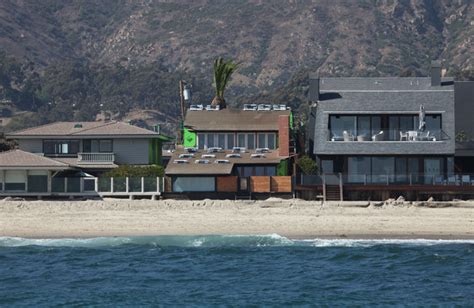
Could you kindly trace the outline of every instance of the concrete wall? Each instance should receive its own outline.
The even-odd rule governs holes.
[[[450,90],[446,91],[424,91],[402,92],[341,93],[342,98],[336,99],[324,100],[318,103],[316,110],[314,137],[314,154],[319,155],[421,155],[427,154],[453,155],[455,146],[454,91]],[[432,142],[423,141],[415,142],[400,141],[358,142],[333,142],[329,141],[328,123],[330,114],[401,114],[405,113],[418,114],[421,103],[425,108],[426,114],[435,113],[440,113],[442,117],[442,130],[447,134],[448,140]]]
[[[115,154],[115,162],[118,164],[149,164],[149,139],[113,139],[113,150]]]

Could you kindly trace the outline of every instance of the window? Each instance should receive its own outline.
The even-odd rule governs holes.
[[[370,157],[360,156],[353,157],[348,157],[348,181],[351,183],[363,183],[370,177],[371,171],[371,164]]]
[[[205,134],[198,134],[198,147],[199,149],[203,149],[205,144],[206,144],[205,139]]]
[[[109,153],[113,152],[113,147],[112,145],[113,143],[111,139],[85,139],[87,140],[83,140],[83,152],[88,153]]]
[[[210,147],[215,147],[215,141],[214,139],[215,135],[213,134],[207,134],[207,145],[208,149]]]
[[[394,172],[394,157],[380,157],[374,156],[376,157],[372,157],[372,183],[387,183],[387,181],[391,181],[391,177],[393,176]]]
[[[240,132],[237,136],[238,140],[237,138],[237,146],[240,147],[246,147],[245,136],[245,134],[241,133]]]
[[[247,135],[247,148],[250,149],[255,149],[255,135],[252,133],[248,134]]]
[[[257,147],[260,148],[264,148],[275,149],[275,133],[258,133],[257,136],[257,143],[258,141]]]
[[[258,146],[259,148],[263,148],[267,147],[266,136],[266,134],[264,133],[258,133]]]
[[[270,149],[275,149],[276,147],[276,141],[275,143],[276,137],[275,133],[270,133],[267,135],[268,139],[267,147]]]
[[[229,149],[233,149],[234,145],[234,134],[227,134],[227,147],[225,148]]]
[[[276,176],[276,167],[274,166],[266,166],[265,169],[265,175],[268,176]]]
[[[343,116],[335,115],[330,117],[330,127],[332,135],[332,137],[341,137],[343,136],[343,132],[346,131],[351,134],[355,135],[356,133],[356,117],[354,116]]]
[[[43,143],[43,152],[48,155],[48,154],[53,155],[60,155],[77,154],[79,151],[79,140],[44,140]]]
[[[217,135],[218,137],[218,147],[220,147],[224,149],[225,149],[226,145],[225,147],[225,143],[226,135],[224,134],[219,134]]]

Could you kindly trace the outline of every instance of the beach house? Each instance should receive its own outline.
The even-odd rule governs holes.
[[[431,77],[390,77],[320,78],[316,73],[310,76],[311,129],[309,135],[310,152],[314,155],[320,168],[320,176],[302,178],[298,181],[301,189],[312,187],[319,189],[327,199],[385,199],[402,195],[406,198],[414,199],[450,191],[453,195],[473,192],[471,185],[474,179],[457,165],[456,138],[461,125],[465,131],[473,132],[472,120],[466,118],[473,106],[472,98],[468,94],[473,84],[463,86],[463,95],[455,96],[455,81],[451,78],[442,78],[440,62],[432,62]],[[465,156],[473,153],[472,149],[464,151]],[[468,164],[468,160],[464,159],[464,164]]]
[[[207,106],[192,105],[186,113],[183,130],[183,145],[175,151],[167,166],[165,172],[169,179],[168,190],[171,192],[206,196],[225,197],[240,195],[283,193],[287,194],[292,192],[292,183],[290,173],[292,157],[294,156],[294,148],[292,144],[292,112],[286,106],[274,105],[256,105],[250,104],[241,109],[220,109]]]
[[[105,122],[58,122],[14,132],[7,134],[6,138],[17,141],[18,149],[11,151],[0,153],[0,174],[2,182],[1,195],[65,195],[89,193],[97,193],[99,184],[97,178],[107,171],[122,165],[138,165],[143,166],[161,164],[161,143],[169,138],[157,132],[121,122],[113,121]],[[113,193],[113,183],[109,180],[108,187],[112,187],[108,192]],[[128,185],[122,192],[128,194]]]

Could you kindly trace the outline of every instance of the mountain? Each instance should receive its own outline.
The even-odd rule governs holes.
[[[95,105],[80,112],[72,112],[67,116],[88,118],[108,104],[123,117],[130,109],[142,108],[155,109],[165,115],[177,116],[177,82],[181,77],[192,82],[196,101],[206,102],[212,98],[211,77],[213,60],[218,56],[236,59],[240,64],[240,69],[233,79],[227,95],[227,101],[239,103],[285,91],[294,92],[296,108],[304,96],[304,76],[309,71],[319,70],[321,75],[338,76],[427,75],[431,59],[441,59],[448,66],[448,73],[467,72],[468,76],[473,70],[474,9],[471,0],[374,0],[266,1],[260,0],[238,1],[202,0],[184,1],[117,0],[85,1],[58,0],[2,0],[0,4],[0,49],[21,63],[29,63],[39,80],[39,87],[34,91],[43,105],[53,102],[78,106]],[[56,79],[54,88],[67,86],[74,96],[47,90],[51,79]],[[131,82],[142,91],[151,93],[129,94],[134,88],[127,87]],[[69,81],[80,81],[76,88],[71,86]],[[119,84],[127,90],[110,89]],[[115,107],[117,100],[122,102],[123,107]],[[34,73],[25,72],[25,80]],[[31,109],[36,112],[36,102]]]

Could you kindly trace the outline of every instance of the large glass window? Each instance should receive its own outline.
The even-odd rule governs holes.
[[[330,127],[332,135],[332,137],[338,138],[342,138],[343,136],[344,131],[345,131],[353,135],[357,134],[356,133],[356,116],[350,116],[334,115],[336,116],[331,116],[330,121]]]
[[[366,179],[370,177],[371,171],[370,157],[362,156],[357,156],[353,157],[348,157],[348,182],[353,183],[365,183]]]
[[[372,157],[372,183],[385,183],[393,181],[393,176],[395,172],[394,167],[394,157],[380,157],[374,156],[376,157]]]
[[[332,141],[367,141],[371,140],[380,141],[409,141],[408,135],[417,135],[410,132],[415,131],[419,131],[419,116],[417,112],[416,114],[401,114],[359,115],[331,115],[329,121],[330,137]],[[425,117],[425,132],[429,131],[430,135],[438,140],[442,140],[441,131],[442,120],[440,114],[427,114]]]
[[[407,183],[409,182],[407,172],[407,158],[405,157],[397,157],[395,160],[395,182],[400,183]]]
[[[371,129],[370,116],[360,116],[358,117],[357,126],[357,136],[360,138],[358,139],[362,138],[364,140],[369,140],[369,138],[371,134]]]
[[[110,139],[103,139],[99,140],[95,139],[85,139],[87,140],[83,140],[83,152],[88,153],[109,153],[113,152],[112,140]]]

